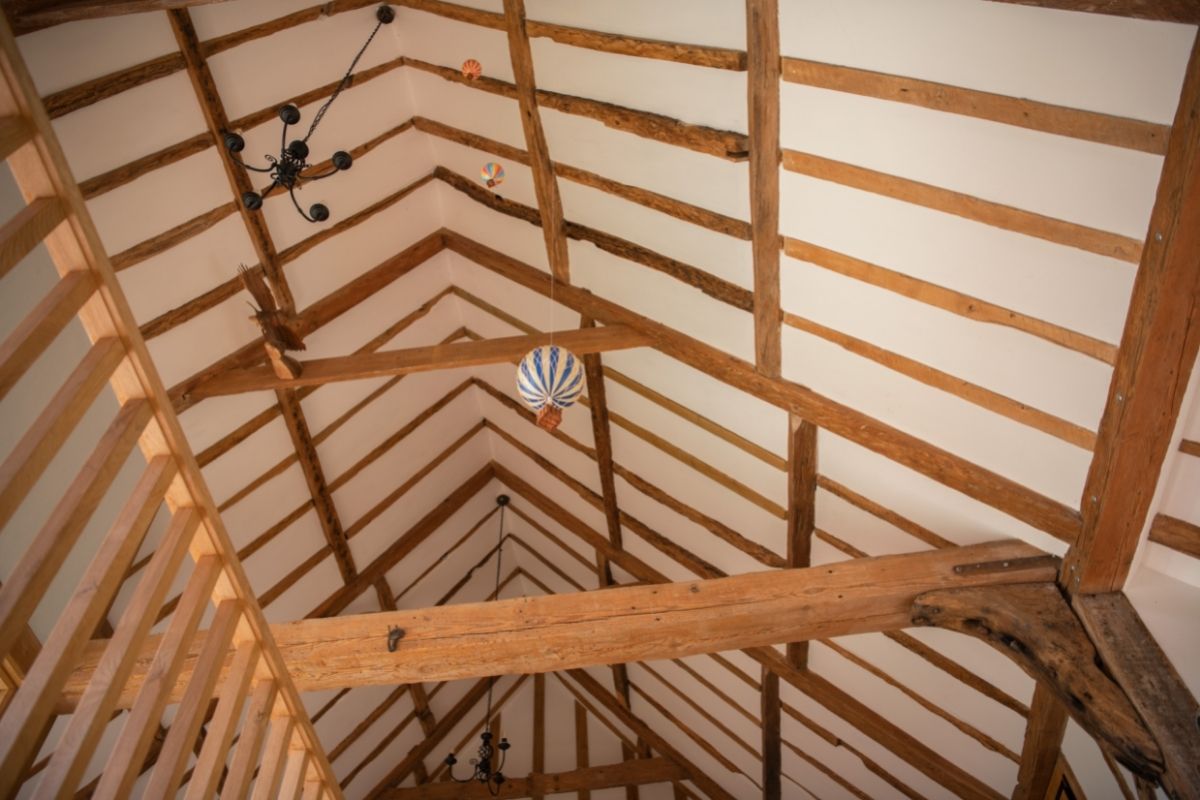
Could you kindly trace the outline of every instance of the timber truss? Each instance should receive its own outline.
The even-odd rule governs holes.
[[[0,231],[0,280],[43,241],[59,275],[45,299],[33,298],[0,350],[0,401],[78,318],[90,344],[0,466],[0,525],[18,520],[44,476],[66,475],[39,532],[27,537],[0,590],[0,795],[128,797],[140,779],[146,796],[360,797],[418,800],[487,796],[443,781],[442,751],[468,747],[490,675],[502,675],[492,725],[513,725],[512,698],[533,694],[532,768],[506,785],[505,798],[671,784],[676,798],[781,797],[798,768],[848,795],[924,797],[914,778],[970,799],[1004,796],[961,763],[810,667],[811,641],[895,691],[1016,772],[1014,797],[1042,799],[1057,771],[1068,718],[1092,736],[1128,799],[1162,788],[1173,798],[1200,798],[1200,708],[1123,593],[1200,343],[1200,47],[1193,48],[1173,126],[788,57],[781,53],[778,0],[747,0],[745,51],[637,38],[526,19],[523,0],[504,0],[502,14],[437,0],[394,0],[407,13],[504,33],[514,81],[464,77],[457,68],[402,55],[359,71],[347,94],[408,74],[518,104],[524,149],[421,114],[391,125],[350,151],[358,170],[372,169],[371,153],[415,136],[529,168],[535,205],[494,193],[442,163],[341,220],[278,248],[265,218],[237,202],[253,186],[220,145],[224,134],[273,120],[277,103],[231,118],[209,63],[221,54],[375,4],[340,0],[202,40],[186,0],[13,0],[1,38],[0,143],[26,204]],[[780,81],[870,97],[1162,156],[1162,177],[1145,241],[780,146]],[[1122,339],[1115,344],[780,233],[780,169],[1134,265],[1138,270]],[[782,309],[780,254],[982,324],[998,324],[1113,367],[1103,418],[1095,431]],[[785,377],[782,345],[786,331],[800,331],[1092,455],[1081,504],[1072,507]],[[574,48],[746,74],[748,131],[727,131],[536,86],[531,37]],[[624,135],[750,167],[748,221],[551,159],[542,111],[596,121]],[[204,122],[204,131],[76,183],[50,123],[175,74],[188,77]],[[817,443],[830,433],[1068,546],[1062,559],[1016,538],[971,545],[912,520],[819,471]],[[13,37],[59,23],[143,11],[166,16],[175,51],[39,98]],[[518,235],[535,227],[542,234],[546,270],[527,263],[464,225],[437,224],[302,307],[288,272],[434,192]],[[285,355],[272,328],[165,386],[147,345],[180,337],[227,310],[251,280],[265,283],[288,330],[317,341],[350,319],[373,337],[335,356]],[[86,205],[207,152],[223,162],[227,200],[163,231],[107,254]],[[577,281],[570,259],[585,244],[754,322],[751,362]],[[753,289],[564,215],[564,180],[751,248]],[[121,286],[141,268],[226,225],[242,225],[258,263],[181,304],[136,317]],[[550,339],[584,356],[589,424],[543,433],[497,372]],[[643,349],[787,419],[777,452],[737,432],[685,391],[671,397],[604,354]],[[1026,732],[1020,752],[836,639],[875,633],[906,660],[1020,718]],[[932,626],[983,640],[1037,682],[1030,704],[904,629]],[[904,546],[872,554],[816,524],[818,492],[893,530]],[[735,524],[669,479],[613,454],[625,440],[744,505],[751,523]],[[402,391],[421,398],[404,422],[331,471],[325,452]],[[1014,0],[1031,5],[1198,24],[1200,12],[1189,2]],[[496,522],[488,501],[501,489],[514,495],[504,546],[519,557],[493,598],[472,582],[497,551],[480,544]],[[393,319],[357,313],[450,258],[463,268]],[[65,474],[55,457],[109,384],[116,399],[110,423]],[[573,711],[574,768],[547,769],[547,695],[556,691]],[[786,485],[786,503],[665,432],[684,429]],[[184,434],[199,411],[254,393],[274,399],[198,441]],[[1159,514],[1150,539],[1198,557],[1200,527]],[[79,583],[41,641],[29,625],[61,572]],[[405,453],[405,480],[352,505],[344,498]],[[551,299],[580,322],[550,333],[524,309]],[[313,517],[322,537],[315,552],[279,552],[298,522]],[[83,533],[110,489],[122,507],[103,541]],[[270,493],[272,518],[250,533],[225,524]],[[620,760],[597,764],[589,748],[589,720],[619,745]],[[286,433],[289,449],[268,463],[252,454],[273,428]],[[256,470],[245,482],[209,492],[218,473],[243,460]],[[146,460],[127,494],[113,489],[136,444]],[[316,402],[370,378],[372,387],[330,413]],[[291,559],[264,584],[255,575],[267,556]],[[303,106],[328,97],[332,83],[284,100]],[[323,568],[338,574],[333,591],[311,596]],[[278,486],[298,471],[305,491],[294,499]],[[405,631],[394,654],[380,645],[389,627]],[[418,374],[451,371],[454,380],[420,384]],[[455,310],[461,323],[419,339]],[[754,519],[785,531],[773,547]],[[339,716],[350,721],[332,739],[322,724]],[[328,696],[306,709],[303,692]]]

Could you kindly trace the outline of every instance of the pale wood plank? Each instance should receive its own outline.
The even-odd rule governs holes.
[[[780,206],[779,170],[782,154],[780,143],[780,79],[781,75],[778,0],[746,0],[747,58],[747,95],[750,149],[749,180],[754,285],[754,305],[755,365],[764,375],[779,376],[781,367],[780,250],[779,222]]]
[[[0,657],[9,652],[93,513],[128,457],[151,415],[149,404],[141,400],[132,400],[124,405],[66,491],[39,532],[19,559],[0,591]]]
[[[36,755],[37,737],[29,735],[50,723],[57,697],[94,630],[104,615],[161,504],[165,490],[176,474],[175,462],[168,456],[158,456],[151,461],[98,548],[54,626],[35,662],[0,722],[0,742],[10,743],[0,758],[0,796],[14,794],[21,785],[24,772]],[[3,586],[5,590],[19,581],[11,580]]]
[[[252,690],[246,717],[241,729],[232,761],[223,788],[223,794],[233,798],[243,798],[247,796],[263,744],[272,708],[275,702],[277,691],[274,681],[261,679]],[[331,761],[336,757],[330,754]]]
[[[191,507],[176,510],[171,524],[156,547],[148,565],[130,599],[88,687],[72,715],[37,788],[35,798],[66,798],[72,796],[83,778],[91,757],[115,709],[118,696],[134,665],[134,659],[154,621],[156,612],[176,575],[199,524],[199,515]]]
[[[0,528],[6,525],[103,388],[125,354],[124,348],[116,338],[104,338],[94,344],[0,466]]]
[[[252,800],[277,800],[284,774],[289,751],[288,746],[292,736],[293,722],[289,716],[272,716],[257,777],[255,781]]]
[[[67,325],[92,294],[95,285],[91,275],[81,270],[62,277],[56,285],[9,335],[0,347],[0,399],[4,398],[26,371]]]
[[[230,599],[219,604],[204,640],[204,644],[185,693],[181,701],[145,790],[146,797],[173,797],[178,789],[194,742],[201,726],[219,676],[221,667],[241,613],[241,601]]]
[[[305,361],[303,373],[294,380],[282,380],[267,366],[239,370],[216,377],[192,390],[193,397],[204,397],[274,388],[290,388],[414,372],[503,362],[522,357],[531,349],[550,343],[552,335],[555,343],[577,354],[646,346],[648,338],[622,325],[615,325],[591,330],[569,330],[528,336],[506,337],[475,342],[445,344]]]
[[[218,556],[208,555],[197,561],[176,609],[155,653],[145,681],[141,685],[121,733],[110,752],[106,767],[93,794],[97,800],[120,800],[129,796],[140,773],[140,767],[146,757],[163,711],[168,703],[170,689],[188,653],[188,646],[209,603],[209,596],[221,572],[221,562]]]
[[[0,115],[0,159],[6,159],[15,151],[29,141],[33,135],[33,129],[28,120],[22,117],[9,114]]]
[[[1200,252],[1200,40],[1193,47],[1151,217],[1146,248],[1137,274],[1096,447],[1082,497],[1083,529],[1067,555],[1064,583],[1071,592],[1102,593],[1118,590],[1124,585],[1149,509],[1200,344],[1200,276],[1195,253]]]
[[[35,199],[0,227],[0,278],[2,278],[46,237],[52,229],[65,219],[65,209],[63,203],[54,197],[40,197]]]
[[[1050,783],[1060,756],[1062,739],[1065,733],[1068,717],[1066,708],[1051,689],[1043,681],[1036,684],[1022,750],[1017,784],[1012,795],[1013,800],[1043,800],[1051,788]]]
[[[260,647],[257,641],[248,639],[237,646],[231,665],[221,685],[216,710],[206,729],[204,743],[187,786],[186,800],[207,800],[213,797],[225,766],[227,756],[255,670],[259,661]]]
[[[534,68],[527,30],[524,0],[503,0],[505,24],[517,98],[526,142],[549,263],[556,280],[566,283],[570,280],[569,262],[561,199],[538,109]]]

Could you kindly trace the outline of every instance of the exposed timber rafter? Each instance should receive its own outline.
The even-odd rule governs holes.
[[[218,375],[194,388],[190,394],[196,398],[276,388],[288,388],[414,372],[505,362],[522,356],[535,347],[554,342],[578,354],[645,346],[652,342],[649,336],[623,325],[614,325],[590,330],[571,330],[527,336],[508,337],[477,342],[454,343],[304,361],[302,375],[292,380],[278,378],[270,367],[249,367]]]
[[[1066,559],[1065,588],[1072,593],[1105,593],[1122,589],[1141,536],[1200,345],[1200,193],[1200,41],[1195,40],[1168,145],[1145,246],[1135,283],[1095,450],[1082,497],[1083,526]]]
[[[990,0],[992,1],[1060,10],[1084,12],[1152,20],[1195,24],[1200,23],[1200,7],[1191,0]]]
[[[493,797],[504,798],[521,798],[544,794],[553,794],[640,785],[686,779],[688,774],[680,767],[664,758],[630,760],[614,764],[580,768],[564,772],[547,774],[535,772],[524,778],[509,778],[497,794],[490,794],[488,788],[480,785],[461,785],[453,783],[437,783],[409,788],[395,789],[382,795],[383,800],[480,800]]]

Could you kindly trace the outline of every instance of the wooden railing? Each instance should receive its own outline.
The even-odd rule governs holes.
[[[223,797],[247,797],[253,780],[253,797],[342,797],[338,783],[279,653],[126,302],[6,22],[0,20],[0,156],[6,159],[27,205],[0,229],[0,282],[42,243],[58,271],[57,282],[44,298],[29,298],[24,318],[0,346],[0,400],[11,391],[77,317],[91,346],[0,465],[0,526],[9,526],[53,461],[86,414],[96,408],[107,383],[119,407],[92,450],[78,463],[44,523],[7,569],[0,590],[0,796],[15,796],[27,779],[38,797],[71,797],[83,785],[142,644],[156,620],[166,594],[184,571],[186,580],[151,667],[154,676],[125,705],[129,711],[108,750],[103,770],[90,784],[94,797],[126,798],[143,772],[147,772],[146,797],[172,797],[186,781],[188,798],[212,797],[224,773]],[[94,676],[47,757],[34,764],[55,720],[63,685],[98,628],[110,638]],[[170,520],[111,627],[107,614],[164,503]],[[162,722],[171,690],[200,623],[210,606],[214,608],[194,674],[166,729]],[[56,581],[66,583],[78,580],[42,643],[33,635],[29,623]],[[83,534],[102,501],[120,499],[120,511],[97,545]],[[145,463],[129,495],[117,499],[120,473],[137,460],[135,443]],[[194,749],[198,757],[188,779],[184,772]],[[220,680],[230,645],[235,654]],[[196,747],[197,736],[207,721],[203,745]]]

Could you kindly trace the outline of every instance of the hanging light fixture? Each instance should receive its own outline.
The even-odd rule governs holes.
[[[306,213],[297,200],[294,191],[299,183],[323,179],[351,168],[353,159],[348,152],[341,150],[335,152],[331,158],[332,170],[316,175],[305,175],[304,171],[310,167],[307,161],[309,151],[308,141],[314,133],[329,108],[341,92],[351,81],[355,67],[381,27],[392,22],[396,16],[393,9],[384,3],[376,11],[377,24],[351,63],[349,68],[328,100],[318,109],[305,137],[288,142],[288,127],[300,122],[301,115],[297,106],[290,104],[282,106],[278,113],[283,123],[279,156],[265,155],[269,166],[262,167],[246,164],[237,154],[245,148],[245,140],[240,134],[230,131],[224,133],[224,145],[236,162],[253,172],[268,173],[273,182],[261,193],[249,191],[242,194],[242,202],[247,209],[256,210],[261,208],[264,198],[278,188],[286,189],[299,214],[310,222],[320,222],[329,219],[329,208],[321,203],[314,203]]]
[[[498,744],[492,744],[493,735],[491,729],[493,689],[495,678],[489,677],[484,725],[476,758],[472,758],[469,762],[473,769],[472,773],[462,778],[455,776],[454,767],[458,762],[454,753],[449,754],[444,760],[451,779],[459,783],[480,783],[486,785],[491,795],[496,796],[506,779],[502,772],[508,750],[510,746],[506,738],[501,738]],[[496,503],[500,510],[498,541],[496,549],[496,570],[494,598],[498,599],[500,583],[504,512],[505,507],[509,502],[509,496],[501,494],[496,499]]]

